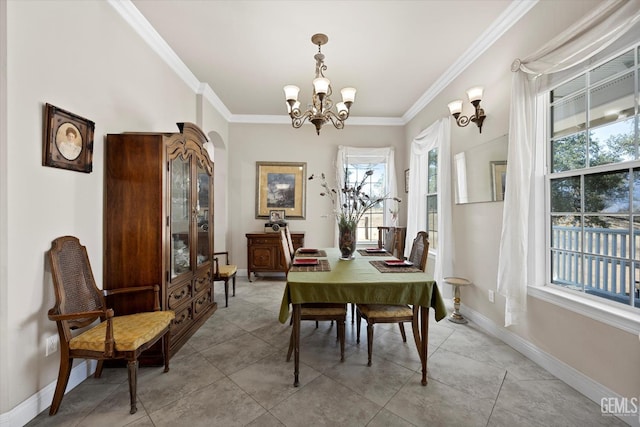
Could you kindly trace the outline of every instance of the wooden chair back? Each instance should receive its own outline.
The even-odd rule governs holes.
[[[293,243],[291,234],[288,226],[285,226],[284,228],[288,246],[288,249],[290,253],[290,257],[293,258],[295,255],[295,251]]]
[[[99,317],[103,320],[106,312],[105,298],[96,285],[86,250],[75,237],[65,236],[53,241],[49,255],[56,301],[54,306],[48,313],[65,315],[92,312],[87,317],[75,319],[63,320],[60,323],[64,330],[64,334],[67,342],[72,338],[70,330],[85,327],[92,323]],[[102,315],[95,312],[102,312]]]
[[[284,227],[280,229],[281,241],[281,245],[282,251],[287,269],[287,271],[290,267],[292,263],[292,257],[291,253],[289,249],[289,243],[288,243],[286,234],[285,229],[288,227]]]
[[[418,266],[421,270],[425,271],[426,269],[429,246],[428,233],[425,231],[418,232],[416,237],[413,241],[411,252],[408,260],[412,262],[416,266]]]

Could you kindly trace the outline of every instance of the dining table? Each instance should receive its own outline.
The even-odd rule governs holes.
[[[400,263],[391,254],[368,252],[360,249],[354,253],[353,259],[347,260],[340,259],[340,251],[336,248],[325,248],[321,249],[303,248],[297,251],[288,273],[279,315],[279,321],[284,324],[292,315],[294,354],[294,386],[299,386],[300,340],[300,320],[301,304],[310,303],[345,303],[410,305],[414,308],[412,326],[414,339],[422,367],[422,385],[427,386],[427,358],[429,315],[429,307],[435,310],[435,320],[439,321],[447,316],[447,311],[438,286],[431,275],[412,265]],[[296,259],[317,260],[313,261],[296,262]]]

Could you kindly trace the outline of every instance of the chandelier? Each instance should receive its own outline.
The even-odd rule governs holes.
[[[329,79],[324,76],[324,72],[327,68],[324,62],[325,55],[321,53],[321,46],[328,42],[328,37],[324,34],[314,34],[311,39],[312,43],[318,46],[318,52],[314,57],[316,64],[315,78],[313,81],[313,91],[311,104],[309,104],[307,110],[301,111],[298,99],[299,87],[292,85],[288,85],[284,87],[285,96],[287,104],[288,112],[292,120],[292,126],[299,129],[307,120],[315,125],[317,134],[319,135],[321,127],[329,121],[338,129],[344,128],[344,122],[349,116],[350,108],[355,98],[356,89],[351,87],[341,89],[342,101],[336,104],[336,112],[332,111],[334,104],[331,98],[332,90]]]

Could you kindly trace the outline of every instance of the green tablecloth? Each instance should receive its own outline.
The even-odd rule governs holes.
[[[380,257],[367,257],[356,253],[356,258],[347,262],[339,259],[339,249],[325,249],[332,269],[328,272],[289,272],[279,315],[279,321],[284,324],[289,316],[289,305],[310,302],[329,302],[387,304],[408,304],[434,308],[436,320],[440,320],[448,314],[437,284],[429,274],[422,272],[400,273],[381,273],[368,262],[373,259],[381,260]]]

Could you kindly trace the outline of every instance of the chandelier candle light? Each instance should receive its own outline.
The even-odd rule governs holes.
[[[324,72],[327,68],[324,62],[325,55],[321,53],[321,46],[328,42],[328,36],[319,33],[312,36],[311,40],[313,44],[318,46],[318,53],[314,56],[316,63],[315,79],[313,81],[313,89],[312,100],[305,112],[301,111],[298,99],[299,87],[292,85],[285,86],[284,89],[288,112],[292,120],[292,126],[299,129],[307,119],[314,124],[318,135],[322,126],[329,121],[338,129],[344,128],[344,122],[349,116],[351,106],[355,99],[356,89],[351,87],[343,88],[341,91],[343,101],[336,104],[337,113],[332,110],[334,105],[331,98],[332,92],[332,88],[329,80],[324,76]]]

